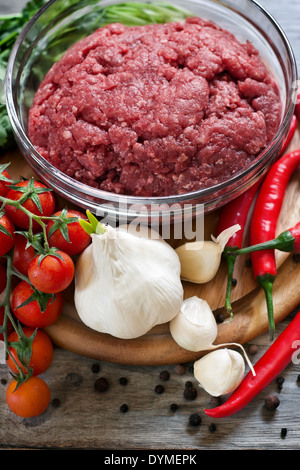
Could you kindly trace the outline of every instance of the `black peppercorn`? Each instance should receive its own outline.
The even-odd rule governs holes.
[[[164,388],[163,386],[159,384],[158,386],[157,384],[154,390],[155,390],[155,393],[160,394],[162,394],[164,392]]]
[[[99,364],[93,364],[91,368],[92,372],[94,373],[98,373],[100,371],[100,367]]]
[[[185,388],[188,388],[193,387],[193,383],[190,381],[186,381],[185,384]]]
[[[300,373],[297,377],[297,382],[299,382],[300,384]]]
[[[162,371],[161,371],[159,375],[160,379],[164,381],[165,381],[169,380],[170,376],[170,373],[166,370]]]
[[[222,404],[222,400],[221,397],[211,397],[210,400],[210,404],[213,408],[218,406]]]
[[[96,380],[94,387],[97,392],[105,392],[109,387],[108,380],[103,377],[101,377]]]
[[[54,408],[58,408],[59,407],[61,403],[59,399],[58,398],[54,398],[51,403]]]
[[[284,438],[286,437],[287,433],[287,428],[282,428],[281,431],[281,437]]]
[[[7,381],[6,379],[2,378],[1,380],[1,384],[4,385],[6,385]]]
[[[124,403],[124,405],[123,403],[120,407],[120,411],[123,413],[126,413],[129,409],[128,405]]]
[[[211,423],[208,428],[211,433],[214,433],[216,431],[216,427],[214,423]]]
[[[129,380],[125,377],[121,377],[119,380],[120,385],[127,385],[128,381]]]
[[[223,314],[221,313],[220,313],[216,315],[216,322],[219,323],[219,324],[224,322],[224,318],[225,318]]]
[[[178,407],[178,405],[174,403],[173,402],[170,406],[170,410],[173,412],[177,411]]]
[[[276,380],[277,385],[279,390],[281,390],[285,379],[282,377],[277,377]]]
[[[232,278],[231,285],[232,283],[232,287],[235,287],[237,284],[237,279],[236,278]]]
[[[257,354],[258,350],[258,346],[253,344],[251,344],[248,349],[248,353],[251,355],[253,355]]]
[[[273,411],[274,410],[279,406],[280,402],[279,398],[275,395],[268,395],[265,399],[265,407],[269,410]]]
[[[190,425],[195,426],[196,426],[200,425],[202,420],[201,419],[200,415],[196,413],[194,413],[190,415],[189,420],[188,420]]]
[[[184,390],[184,394],[183,392],[184,398],[186,398],[188,400],[194,400],[197,396],[197,389],[195,387],[191,386],[190,387],[186,387]]]

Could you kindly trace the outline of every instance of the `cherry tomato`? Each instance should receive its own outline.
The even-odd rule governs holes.
[[[57,293],[62,291],[68,287],[74,278],[75,269],[73,260],[68,254],[58,250],[57,253],[62,259],[55,255],[49,254],[40,260],[38,254],[30,263],[28,269],[28,277],[31,284],[38,290],[45,293]]]
[[[50,220],[47,224],[47,234],[48,240],[50,247],[55,247],[65,252],[71,256],[74,256],[80,253],[90,244],[91,238],[81,226],[79,222],[71,222],[66,225],[69,237],[69,241],[63,236],[62,231],[58,227],[49,237],[48,235],[50,230],[56,222]],[[84,219],[88,219],[85,215],[78,211],[72,210],[68,210],[66,214],[66,218],[76,217]],[[63,211],[59,211],[54,214],[54,216],[60,216]]]
[[[15,233],[14,235],[15,228],[13,223],[10,219],[6,214],[3,214],[0,218],[0,256],[2,256],[8,253],[13,246],[14,245],[15,237]]]
[[[32,301],[21,307],[18,307],[30,298],[35,292],[31,285],[25,281],[21,281],[15,288],[12,294],[11,301],[11,307],[16,318],[25,326],[37,328],[44,328],[54,323],[58,319],[61,314],[63,306],[63,297],[61,293],[56,293],[54,299],[50,298],[47,302],[45,308],[41,308],[40,304],[37,299]],[[36,293],[37,296],[41,294]]]
[[[30,245],[26,248],[27,241],[26,237],[18,233],[15,237],[14,251],[13,256],[13,264],[17,271],[22,274],[26,276],[28,271],[28,266],[30,262],[34,257],[36,253],[32,245]]]
[[[40,202],[42,210],[41,212],[32,198],[32,197],[23,202],[22,206],[34,214],[40,216],[51,216],[55,209],[55,199],[53,193],[50,191],[40,193],[36,194]],[[5,208],[5,211],[10,218],[17,227],[27,229],[29,228],[29,219],[27,215],[20,209],[14,207],[8,204]],[[24,195],[24,191],[31,183],[27,179],[16,184],[15,186],[20,187],[20,191],[16,189],[10,189],[6,197],[12,200],[17,201]],[[46,189],[48,188],[42,183],[34,180],[33,185],[37,190]],[[39,223],[33,220],[33,228],[37,229],[41,228]]]
[[[6,401],[9,408],[12,412],[21,417],[25,418],[37,416],[43,413],[49,405],[51,396],[49,387],[44,380],[39,377],[32,376],[28,379],[19,385],[16,390],[17,381],[13,380],[8,385],[6,392]]]
[[[10,320],[9,319],[7,321],[6,330],[8,337],[14,330],[13,326]],[[0,326],[3,326],[5,312],[5,308],[4,307],[0,307]],[[2,332],[0,335],[0,340],[4,341],[4,336]]]
[[[0,295],[3,292],[6,286],[7,279],[7,275],[5,267],[1,264],[0,265]]]
[[[33,367],[33,375],[36,376],[41,374],[47,370],[51,364],[53,359],[53,346],[51,341],[49,337],[46,333],[39,329],[37,329],[36,334],[32,342],[31,351],[31,358],[29,363],[29,367]],[[15,348],[9,345],[9,350],[15,360],[22,370],[26,373],[26,370],[19,360],[17,352]],[[9,355],[6,362],[7,366],[16,374],[18,370],[11,356]],[[16,330],[9,335],[8,340],[10,342],[19,342],[18,335]],[[23,327],[23,331],[26,337],[30,337],[35,331],[35,328]]]
[[[5,197],[9,191],[9,187],[8,187],[11,183],[0,180],[0,195],[1,197]],[[4,170],[2,173],[6,178],[11,179],[9,174],[7,170]]]

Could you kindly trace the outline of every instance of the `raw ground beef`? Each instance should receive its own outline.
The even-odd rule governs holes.
[[[277,131],[281,116],[281,105],[276,85],[261,60],[258,53],[250,43],[241,44],[228,32],[211,23],[198,18],[190,18],[183,22],[130,27],[114,24],[101,28],[69,49],[62,59],[51,68],[37,92],[29,114],[29,136],[36,149],[53,165],[76,180],[106,191],[138,196],[164,196],[189,192],[218,183],[248,165],[269,142]]]

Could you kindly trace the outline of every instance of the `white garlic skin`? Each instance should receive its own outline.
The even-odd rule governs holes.
[[[187,350],[196,352],[210,349],[217,336],[218,330],[214,315],[211,309],[206,301],[196,296],[193,296],[183,301],[180,311],[176,317],[171,320],[170,325],[170,334],[179,346]]]
[[[92,242],[81,255],[77,263],[75,277],[75,305],[78,315],[85,324],[94,330],[124,339],[130,339],[139,337],[145,334],[156,325],[168,322],[179,313],[183,298],[183,289],[180,278],[180,264],[177,254],[166,242],[159,238],[153,239],[133,233],[129,230],[117,229],[107,226],[104,234],[92,234]]]
[[[241,354],[234,350],[224,348],[222,349],[217,349],[205,355],[194,363],[194,375],[202,388],[211,395],[217,397],[230,393],[238,387],[244,377],[245,369],[245,363]]]

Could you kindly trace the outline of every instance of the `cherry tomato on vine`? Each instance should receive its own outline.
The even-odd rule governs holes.
[[[36,254],[34,249],[32,245],[29,245],[26,249],[27,241],[26,237],[20,234],[16,234],[15,239],[13,257],[13,264],[16,270],[23,275],[27,276],[29,262],[33,259]]]
[[[14,330],[13,326],[10,320],[8,318],[7,320],[6,329],[7,335],[10,335]],[[2,327],[4,322],[5,310],[5,308],[4,307],[0,307],[0,326]],[[0,333],[0,340],[4,341],[4,337],[3,333]]]
[[[22,281],[14,288],[11,299],[11,307],[16,318],[25,326],[37,328],[44,328],[54,323],[58,319],[61,314],[63,306],[63,297],[61,293],[54,294],[53,298],[47,294],[41,294],[40,292],[36,292],[34,288],[26,281]],[[27,302],[25,306],[20,305]]]
[[[52,362],[54,352],[52,343],[48,335],[40,329],[37,329],[31,347],[31,358],[29,363],[29,367],[32,367],[34,376],[40,375],[48,369]],[[9,350],[14,359],[22,370],[26,373],[26,368],[21,364],[18,353],[18,345],[16,348],[9,345]],[[18,369],[10,355],[9,354],[6,363],[13,373],[18,373]],[[18,344],[22,344],[22,338],[20,341],[16,330],[8,336],[8,342],[15,342]],[[31,336],[35,332],[35,328],[22,327],[22,331],[27,338]]]
[[[11,188],[6,196],[7,198],[18,202],[23,195],[28,191],[31,191],[26,200],[21,205],[35,215],[47,217],[53,213],[55,209],[55,199],[53,193],[43,183],[33,180],[25,180],[17,183],[12,190]],[[22,210],[11,205],[7,204],[5,208],[5,211],[17,227],[27,229],[29,228],[29,217]],[[33,220],[33,229],[40,229],[40,224]]]
[[[0,295],[3,292],[6,286],[7,279],[7,275],[5,267],[1,264],[0,265]]]
[[[49,405],[51,396],[49,387],[44,380],[39,377],[32,376],[19,385],[16,390],[17,380],[12,380],[9,384],[6,391],[6,401],[9,408],[12,412],[21,417],[25,418],[37,416],[43,413]]]
[[[90,244],[91,238],[81,226],[79,221],[76,221],[68,223],[67,219],[75,218],[88,219],[85,215],[78,211],[70,209],[66,211],[58,211],[52,215],[57,216],[63,216],[63,220],[61,224],[52,220],[47,223],[47,228],[46,228],[49,246],[54,247],[65,252],[71,256],[74,256],[80,253]],[[66,230],[67,232],[66,236],[64,236]]]
[[[11,183],[0,179],[0,195],[1,197],[5,197],[9,191],[9,187],[8,187]],[[6,178],[11,179],[9,174],[7,170],[3,170],[1,174],[2,175]]]
[[[48,254],[40,259],[40,255],[37,255],[30,263],[28,269],[28,277],[31,284],[38,290],[45,293],[57,293],[66,289],[71,283],[74,277],[75,269],[74,263],[71,257],[66,253],[59,250],[54,254]]]
[[[0,212],[0,256],[2,256],[8,253],[13,246],[14,245],[15,237],[15,227],[13,223],[7,215],[2,213],[2,217]]]

